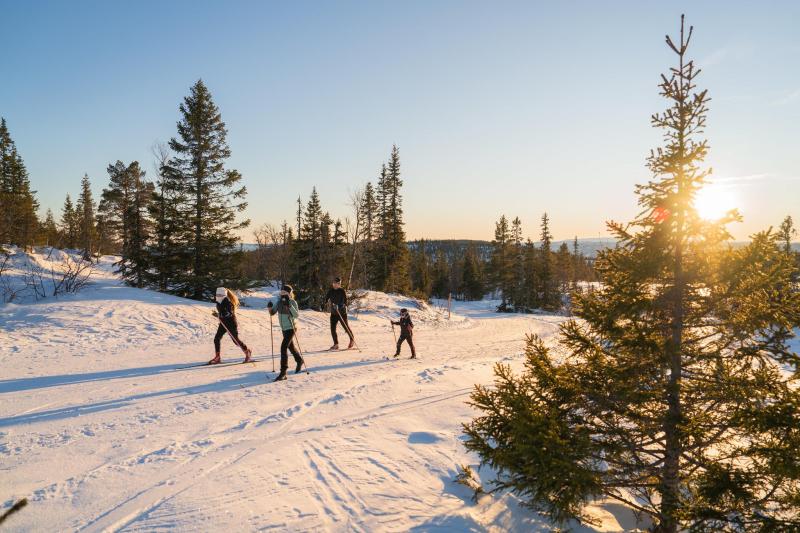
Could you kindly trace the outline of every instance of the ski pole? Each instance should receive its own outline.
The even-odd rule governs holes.
[[[237,345],[245,354],[246,356],[246,353],[240,342],[235,338],[219,316],[218,315],[218,319],[220,323],[226,331],[235,345]]]
[[[393,323],[390,318],[390,322],[392,330],[395,343],[396,345],[397,341],[396,332],[395,333],[394,323]]]
[[[338,306],[335,306],[336,311],[341,323],[342,323],[349,335],[353,342],[354,347],[359,350],[360,349],[350,328],[347,322],[343,318],[339,310]]]
[[[309,374],[309,370],[304,358],[302,355],[302,349],[301,349],[298,335],[294,320],[292,317],[290,311],[289,317],[294,333],[293,338],[293,342],[296,342],[298,351],[300,354],[301,360],[303,365],[306,369],[306,373]]]
[[[272,368],[273,368],[272,372],[275,373],[274,348],[273,325],[273,317],[272,313],[268,311],[269,312],[270,320],[270,328],[271,348]]]

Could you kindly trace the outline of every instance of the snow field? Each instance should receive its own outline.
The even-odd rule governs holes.
[[[474,383],[491,383],[493,365],[500,360],[519,366],[526,331],[551,339],[563,317],[495,314],[491,302],[456,304],[450,321],[442,311],[391,295],[370,292],[350,320],[361,351],[320,352],[331,344],[327,314],[302,311],[299,332],[310,374],[290,375],[288,381],[271,385],[269,316],[262,309],[272,293],[268,288],[247,296],[240,312],[241,335],[260,360],[257,364],[183,368],[210,359],[216,322],[210,314],[213,306],[120,285],[110,272],[111,258],[104,258],[91,286],[79,294],[0,307],[0,501],[3,509],[25,496],[32,504],[8,521],[9,531],[155,531],[281,530],[300,531],[548,531],[552,527],[509,495],[485,497],[474,505],[469,490],[453,482],[458,464],[477,466],[478,458],[463,450],[461,424],[476,415],[466,402]],[[400,306],[412,309],[419,360],[410,360],[407,346],[399,360],[383,359],[395,349],[388,317],[396,319]],[[601,525],[588,531],[618,531],[634,527],[628,511],[609,504],[594,508]],[[223,340],[223,361],[241,360],[242,355],[227,338]],[[281,341],[276,321],[274,333],[276,349]],[[485,483],[492,475],[484,468],[479,472]]]

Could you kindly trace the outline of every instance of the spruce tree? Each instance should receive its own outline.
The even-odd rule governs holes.
[[[149,215],[149,204],[153,200],[154,186],[145,180],[145,173],[136,160],[127,166],[120,160],[107,168],[110,180],[108,188],[103,190],[104,212],[108,213],[108,223],[115,229],[121,244],[121,259],[116,264],[118,273],[130,284],[137,287],[144,287],[147,281],[149,266],[149,254],[147,250],[152,225]]]
[[[653,520],[653,531],[796,531],[800,526],[800,466],[796,458],[800,443],[800,393],[795,385],[800,357],[787,345],[800,321],[800,296],[789,283],[796,269],[771,232],[756,234],[745,248],[733,248],[725,225],[739,218],[735,211],[719,221],[702,221],[691,202],[710,172],[702,167],[709,145],[701,137],[706,121],[708,94],[696,88],[697,68],[685,57],[693,29],[684,34],[683,17],[679,42],[666,38],[679,63],[661,81],[661,91],[672,107],[651,117],[653,126],[664,131],[665,145],[652,153],[647,162],[654,179],[636,188],[642,212],[631,224],[608,223],[620,245],[600,252],[596,264],[602,283],[600,290],[577,298],[574,308],[579,319],[562,326],[559,364],[540,339],[528,337],[524,372],[517,377],[507,365],[497,365],[495,387],[476,387],[471,402],[482,414],[466,426],[467,446],[498,471],[498,486],[519,492],[533,506],[557,520],[586,519],[585,504],[597,496],[620,502]]]
[[[81,182],[81,191],[78,200],[76,204],[75,215],[77,222],[78,237],[77,245],[86,259],[91,258],[96,250],[96,238],[97,238],[95,214],[95,203],[93,199],[90,182],[87,174],[85,174]]]
[[[463,259],[461,292],[466,300],[481,300],[486,292],[481,263],[474,245],[469,245],[465,251]]]
[[[222,285],[235,288],[243,285],[238,272],[242,253],[235,247],[239,239],[234,233],[250,224],[248,220],[237,221],[237,213],[246,209],[246,187],[240,186],[241,176],[238,171],[224,167],[231,153],[226,141],[227,131],[219,111],[203,81],[198,79],[180,107],[181,120],[177,123],[178,137],[170,139],[169,146],[174,155],[169,163],[170,173],[185,201],[178,209],[186,224],[181,229],[178,243],[180,254],[186,261],[171,288],[175,293],[197,299],[205,299],[211,296],[216,286]]]
[[[48,208],[44,221],[40,226],[40,241],[46,246],[55,246],[59,245],[61,237],[53,215],[52,210]]]
[[[36,212],[39,206],[35,196],[35,191],[31,190],[28,172],[8,129],[5,119],[0,118],[0,245],[6,243],[26,247],[33,245],[38,231],[38,220]]]
[[[552,235],[549,228],[549,218],[546,212],[544,213],[541,220],[538,279],[539,287],[539,293],[541,296],[541,308],[548,310],[554,310],[559,308],[561,304],[561,294],[558,289],[557,282],[555,278],[555,269],[552,248]]]
[[[423,238],[416,242],[416,246],[412,256],[411,265],[412,287],[413,291],[428,300],[432,292],[433,279],[432,278],[428,255],[426,251],[426,243]]]
[[[377,244],[373,247],[372,268],[372,279],[375,287],[386,292],[407,293],[410,289],[409,253],[405,238],[401,190],[402,184],[399,151],[397,147],[393,146],[388,164],[383,166],[378,184],[377,197],[381,231]]]
[[[511,255],[510,262],[511,276],[509,280],[510,294],[510,302],[514,311],[524,311],[529,309],[529,304],[526,300],[524,251],[522,229],[522,223],[519,217],[515,217],[511,224]]]
[[[187,227],[181,207],[188,202],[182,184],[182,177],[168,164],[171,158],[167,147],[163,145],[154,146],[155,165],[158,175],[156,186],[148,205],[148,214],[152,224],[151,239],[145,251],[145,261],[149,268],[147,283],[162,292],[167,292],[173,289],[175,280],[179,279],[183,266],[189,262],[189,254],[185,247],[178,245],[187,239]]]
[[[436,251],[432,271],[432,294],[436,297],[442,299],[447,298],[450,292],[450,268],[444,253],[441,249]]]
[[[69,249],[73,249],[77,247],[79,230],[78,225],[78,217],[69,194],[67,194],[62,209],[61,222],[61,232],[63,239],[62,247]]]
[[[793,220],[791,216],[786,216],[779,227],[778,235],[783,245],[784,250],[787,254],[791,252],[791,243],[793,238],[797,235],[797,231],[794,226]]]
[[[490,261],[494,289],[501,291],[501,303],[497,310],[502,312],[510,311],[513,304],[513,297],[515,286],[515,280],[513,266],[514,259],[512,237],[507,218],[503,214],[495,226],[495,235],[492,244],[492,253]]]

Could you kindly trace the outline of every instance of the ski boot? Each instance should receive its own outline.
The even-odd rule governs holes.
[[[347,349],[353,349],[355,345],[354,339],[351,339],[348,345]]]
[[[286,369],[281,369],[280,373],[278,375],[273,381],[274,382],[282,381],[287,380],[287,378]]]
[[[248,348],[245,351],[245,358],[243,362],[244,363],[248,363],[252,361],[252,350]]]
[[[297,374],[301,372],[304,364],[304,361],[301,357],[300,361],[297,361],[296,363],[295,374]]]
[[[333,345],[327,350],[330,351],[334,351],[339,350],[339,348],[338,343],[337,343]]]
[[[212,365],[221,363],[221,359],[220,354],[221,353],[217,352],[214,358],[207,362],[208,365]]]

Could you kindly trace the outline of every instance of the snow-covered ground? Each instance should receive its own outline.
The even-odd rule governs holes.
[[[361,351],[319,352],[330,345],[327,314],[302,311],[299,334],[310,374],[291,375],[287,382],[272,384],[270,321],[263,308],[272,292],[263,289],[247,297],[240,311],[241,335],[259,359],[258,364],[184,368],[210,359],[216,321],[210,314],[213,306],[121,285],[110,271],[113,258],[105,257],[93,278],[93,284],[78,295],[0,306],[0,510],[25,496],[32,503],[7,522],[8,531],[194,530],[381,531],[550,531],[552,526],[508,494],[471,501],[471,491],[453,482],[459,464],[477,465],[478,457],[465,451],[460,425],[476,415],[466,402],[474,383],[492,383],[492,366],[500,360],[519,366],[526,332],[551,339],[563,317],[495,314],[493,302],[456,303],[450,320],[442,310],[390,295],[370,292],[350,318]],[[401,360],[384,359],[395,348],[388,317],[396,318],[400,306],[412,309],[419,360],[409,360],[406,346]],[[622,531],[636,526],[629,511],[611,503],[592,508],[601,525],[575,531]],[[223,340],[223,360],[236,361],[243,357],[227,338]],[[486,483],[492,474],[484,468],[479,474]],[[281,340],[275,323],[275,347]]]

